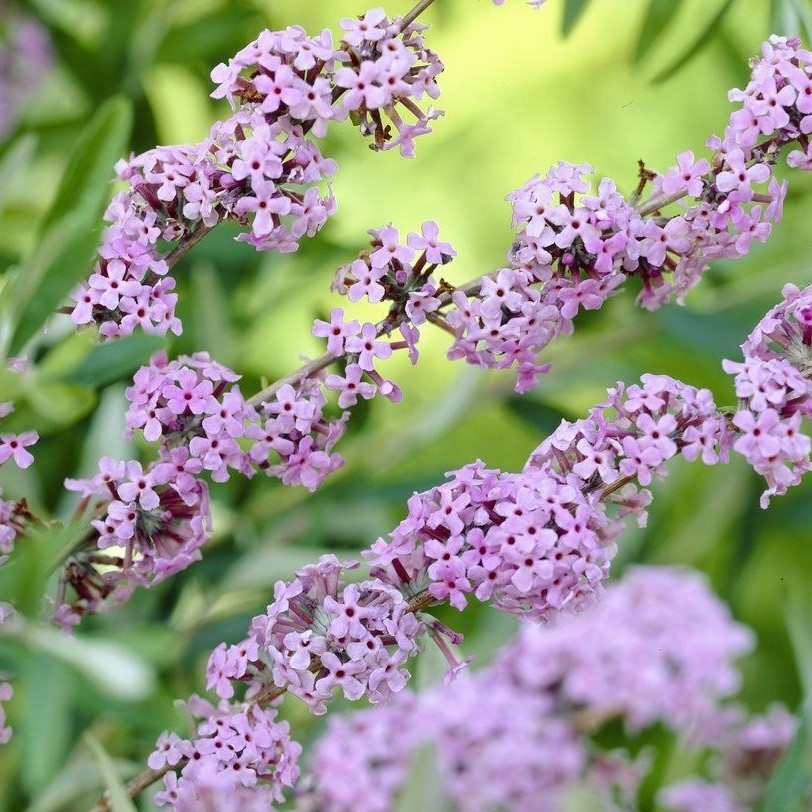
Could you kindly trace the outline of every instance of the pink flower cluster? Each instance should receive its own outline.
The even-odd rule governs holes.
[[[159,808],[167,807],[177,812],[266,812],[283,799],[283,787],[292,787],[299,775],[298,760],[302,747],[290,738],[289,722],[278,720],[276,710],[222,703],[216,707],[198,697],[193,697],[184,705],[199,721],[194,739],[183,739],[172,733],[165,733],[160,737],[148,762],[151,769],[182,766],[179,774],[170,770],[166,775],[164,789],[155,795],[154,801]]]
[[[105,214],[108,226],[93,275],[75,291],[71,317],[76,325],[96,323],[105,339],[130,334],[138,328],[155,333],[180,332],[182,328],[174,310],[178,299],[169,270],[188,245],[223,219],[235,219],[248,229],[237,237],[260,250],[296,251],[301,237],[316,235],[337,208],[332,192],[323,190],[323,181],[336,171],[336,162],[323,156],[315,139],[325,136],[329,122],[350,116],[360,124],[363,133],[375,135],[375,148],[387,149],[398,145],[403,155],[413,155],[414,137],[431,131],[428,122],[440,114],[430,109],[424,113],[416,104],[425,94],[435,99],[440,93],[435,81],[443,65],[425,45],[418,22],[403,28],[378,9],[357,20],[343,20],[344,38],[336,50],[329,30],[311,38],[298,26],[275,32],[266,30],[226,64],[219,64],[212,72],[215,98],[227,97],[236,111],[229,119],[215,123],[206,139],[195,145],[158,147],[117,165],[118,175],[129,187],[116,196]],[[163,253],[159,245],[166,241],[176,245],[175,252]],[[403,109],[417,120],[412,125],[402,119]]]
[[[246,401],[237,383],[240,376],[200,352],[171,361],[161,352],[135,374],[133,384],[127,388],[126,437],[139,430],[147,441],[160,443],[159,459],[143,470],[138,462],[117,463],[104,459],[102,474],[90,482],[69,482],[70,489],[82,491],[84,498],[100,497],[104,518],[95,520],[94,547],[126,546],[125,556],[99,555],[96,549],[71,561],[65,579],[80,597],[71,610],[63,605],[64,620],[75,621],[79,615],[124,601],[132,591],[131,575],[135,583],[150,584],[186,567],[199,557],[198,547],[208,538],[208,500],[202,500],[203,510],[197,513],[198,495],[208,493],[201,477],[207,471],[215,482],[227,481],[232,470],[249,477],[259,470],[290,485],[302,485],[314,491],[344,460],[332,450],[344,433],[349,411],[328,418],[326,411],[330,391],[337,392],[338,407],[343,410],[379,394],[397,403],[403,395],[395,383],[382,377],[375,366],[398,349],[407,350],[413,363],[417,361],[418,326],[438,304],[432,273],[438,264],[448,263],[456,253],[449,244],[440,240],[436,223],[425,222],[420,233],[409,233],[406,244],[400,244],[398,230],[389,226],[373,232],[372,249],[339,273],[342,289],[354,302],[366,295],[373,301],[393,300],[388,317],[378,325],[346,320],[342,308],[333,308],[329,321],[316,320],[312,333],[327,340],[328,361]],[[154,522],[133,512],[156,510],[159,490],[175,503],[169,525],[188,527],[193,531],[180,546],[171,543],[160,555],[145,554]],[[136,505],[125,483],[126,498],[110,497],[110,475],[115,468],[139,482]],[[344,358],[343,374],[322,374],[323,367]],[[398,327],[403,340],[391,341],[385,337]],[[354,273],[368,281],[369,289],[362,292]],[[137,535],[146,520],[147,536]],[[372,285],[380,286],[380,297]]]
[[[762,496],[762,505],[766,507],[770,496],[785,493],[788,488],[799,483],[803,475],[811,469],[810,454],[812,443],[809,436],[802,433],[802,419],[812,417],[812,285],[800,291],[797,286],[788,283],[783,290],[783,300],[766,314],[742,346],[744,363],[724,362],[724,369],[735,376],[735,389],[740,405],[732,421],[741,433],[734,447],[767,482],[768,488]]]
[[[378,539],[365,554],[373,567],[372,574],[410,593],[426,588],[436,601],[447,601],[462,611],[470,595],[506,611],[530,617],[545,617],[564,608],[577,609],[592,601],[606,575],[616,547],[603,538],[608,523],[602,509],[593,509],[591,499],[553,474],[536,468],[520,474],[504,474],[487,468],[479,461],[449,474],[446,483],[410,498],[408,515],[386,539]]]
[[[435,100],[441,94],[435,80],[444,68],[434,51],[427,49],[421,32],[428,27],[415,22],[403,28],[399,19],[389,20],[382,8],[375,8],[356,19],[341,19],[343,32],[339,50],[334,50],[330,31],[324,30],[319,38],[307,38],[300,27],[291,27],[282,32],[265,32],[226,64],[217,65],[211,77],[218,85],[214,97],[256,101],[265,113],[288,108],[294,118],[312,122],[315,135],[326,135],[328,121],[345,119],[348,113],[364,135],[374,135],[373,149],[391,149],[399,146],[402,155],[414,156],[414,138],[431,131],[428,123],[440,114],[430,108],[425,113],[416,105],[425,95]],[[404,121],[400,112],[405,112],[415,119],[413,125]]]
[[[706,271],[710,260],[745,255],[754,239],[764,242],[781,216],[787,185],[774,179],[771,167],[783,145],[797,140],[804,147],[812,124],[812,54],[800,48],[800,40],[773,37],[763,47],[762,58],[754,61],[750,83],[744,91],[731,91],[730,98],[742,105],[731,117],[723,138],[712,137],[708,143],[714,152],[710,162],[687,151],[677,156],[677,165],[661,176],[645,171],[641,180],[653,182],[653,195],[642,203],[635,203],[644,183],[629,201],[620,195],[614,182],[605,177],[594,191],[586,176],[594,171],[590,165],[559,162],[543,178],[537,176],[509,196],[518,233],[507,266],[483,278],[475,289],[455,293],[447,319],[458,335],[449,355],[476,365],[495,368],[518,368],[517,392],[529,391],[549,365],[538,365],[535,356],[555,338],[572,333],[578,311],[598,309],[631,276],[641,279],[640,303],[653,310],[674,297],[680,302]],[[661,209],[686,196],[694,199],[679,214],[663,215]],[[801,169],[812,167],[812,159],[797,151],[790,154],[788,164]]]
[[[592,609],[576,616],[563,616],[547,628],[527,627],[517,643],[497,661],[509,672],[511,682],[524,691],[553,691],[568,708],[586,709],[595,722],[621,715],[628,730],[636,731],[661,721],[674,730],[689,732],[715,718],[719,699],[733,694],[740,688],[741,676],[732,663],[753,648],[753,633],[733,620],[727,607],[711,592],[705,578],[696,573],[667,568],[639,567],[630,570],[621,581],[608,587],[601,601]]]
[[[417,642],[425,629],[399,591],[376,579],[346,584],[343,575],[356,564],[341,563],[333,556],[322,556],[318,563],[301,569],[291,583],[276,582],[273,601],[265,612],[251,621],[249,638],[229,648],[223,643],[213,651],[207,667],[207,687],[226,700],[234,695],[233,680],[248,682],[251,697],[269,687],[283,688],[304,701],[315,715],[326,712],[326,703],[338,688],[347,699],[355,701],[365,695],[373,702],[381,701],[404,687],[409,675],[402,665],[417,652]]]
[[[622,718],[631,730],[659,722],[687,734],[698,721],[719,716],[719,702],[737,688],[740,677],[732,661],[751,647],[750,631],[734,622],[725,606],[710,591],[704,579],[691,572],[641,566],[607,589],[604,600],[579,616],[548,625],[527,624],[486,669],[418,696],[406,694],[386,705],[331,720],[326,734],[316,743],[307,782],[313,808],[330,812],[382,812],[392,808],[396,794],[406,779],[414,752],[431,745],[437,750],[439,776],[445,793],[467,812],[491,810],[558,810],[567,788],[586,779],[608,799],[613,789],[633,798],[646,765],[633,765],[622,753],[603,753],[584,735],[609,718]]]
[[[521,616],[543,618],[563,610],[578,610],[596,600],[616,549],[613,539],[622,531],[622,517],[634,513],[642,524],[651,494],[635,485],[648,486],[654,476],[665,476],[664,463],[679,454],[711,464],[725,458],[734,438],[724,417],[718,414],[710,392],[689,387],[666,376],[645,375],[640,385],[611,389],[608,400],[594,409],[588,419],[563,424],[534,451],[522,474],[503,474],[476,463],[449,474],[449,482],[409,499],[409,515],[386,539],[378,539],[366,554],[373,566],[372,574],[410,592],[427,587],[433,597],[463,609],[469,595]]]

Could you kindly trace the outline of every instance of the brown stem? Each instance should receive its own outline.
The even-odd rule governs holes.
[[[402,19],[400,25],[400,32],[404,30],[413,22],[427,9],[433,4],[434,0],[420,0]]]

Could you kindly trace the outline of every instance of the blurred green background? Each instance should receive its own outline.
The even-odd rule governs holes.
[[[26,496],[40,514],[65,518],[73,505],[60,486],[64,477],[90,474],[99,455],[149,455],[150,449],[121,440],[126,379],[158,344],[175,354],[203,349],[246,376],[245,390],[284,374],[322,347],[309,333],[310,322],[341,302],[328,290],[334,270],[365,246],[365,230],[391,222],[406,232],[433,218],[460,254],[445,276],[460,283],[499,266],[512,239],[506,193],[559,159],[590,163],[628,192],[636,181],[637,159],[662,170],[685,148],[700,153],[709,134],[722,132],[728,114],[727,89],[746,84],[749,60],[771,29],[812,13],[803,0],[674,1],[675,14],[641,58],[635,59],[647,0],[603,0],[565,5],[584,9],[568,37],[562,36],[563,1],[552,0],[537,14],[516,0],[497,10],[489,0],[439,0],[424,18],[434,24],[429,41],[445,61],[440,105],[447,113],[410,162],[393,153],[373,153],[351,127],[334,127],[323,150],[340,164],[334,187],[340,210],[325,230],[293,256],[262,255],[232,240],[234,229],[221,225],[178,268],[184,334],[179,338],[141,344],[126,374],[87,370],[94,347],[90,334],[74,335],[66,318],[56,319],[38,346],[13,426],[40,428],[35,465],[23,473],[4,465],[0,477],[6,498]],[[33,618],[23,640],[0,638],[0,669],[16,674],[9,712],[15,738],[0,753],[0,810],[84,810],[101,785],[98,763],[82,734],[88,731],[104,745],[124,778],[138,771],[160,731],[183,723],[172,702],[202,689],[206,654],[218,641],[241,639],[248,619],[264,608],[273,582],[327,550],[352,554],[400,521],[409,494],[437,483],[445,471],[479,457],[494,466],[515,471],[562,416],[579,417],[618,379],[631,380],[650,370],[711,388],[720,404],[733,403],[731,380],[720,371],[722,358],[739,358],[738,345],[786,282],[812,282],[812,179],[780,170],[791,182],[785,217],[769,241],[738,261],[717,263],[683,309],[672,305],[652,314],[635,308],[631,288],[599,312],[579,316],[577,334],[549,352],[555,368],[534,393],[517,397],[510,374],[491,374],[446,361],[447,335],[426,328],[418,367],[396,357],[384,368],[405,391],[398,407],[380,398],[356,409],[340,451],[348,463],[314,495],[262,478],[212,488],[216,532],[202,562],[150,592],[141,590],[123,610],[84,623],[73,647]],[[0,272],[29,256],[77,135],[105,98],[124,93],[135,105],[131,150],[201,139],[225,108],[209,99],[208,71],[266,28],[299,23],[313,32],[369,7],[360,0],[30,0],[17,5],[40,19],[52,37],[57,60],[44,85],[28,99],[19,124],[0,147],[0,157],[17,156],[0,180]],[[648,529],[627,532],[615,571],[632,562],[685,564],[705,570],[738,617],[758,632],[758,651],[746,660],[743,698],[754,710],[778,699],[796,708],[802,695],[785,624],[787,598],[812,584],[812,481],[759,510],[760,480],[738,459],[725,467],[677,464],[666,483],[657,485]],[[461,616],[446,612],[448,621],[468,636],[463,648],[481,661],[513,632],[511,619],[473,606]],[[309,741],[323,725],[289,702],[296,737]],[[25,604],[38,616],[40,581],[33,577]],[[673,73],[670,68],[699,41],[698,53]],[[352,314],[373,319],[378,309],[355,306]],[[391,15],[407,11],[407,1],[386,6]]]

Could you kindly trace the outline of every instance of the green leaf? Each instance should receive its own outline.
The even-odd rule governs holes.
[[[798,594],[791,596],[786,613],[786,623],[793,649],[806,703],[812,713],[812,603],[806,598]]]
[[[134,334],[115,341],[95,346],[81,362],[65,376],[65,380],[75,383],[96,388],[105,386],[131,374],[139,367],[147,363],[153,354],[166,346],[167,341],[165,337],[146,334]]]
[[[148,70],[142,80],[147,98],[155,118],[158,135],[162,143],[190,143],[198,141],[208,133],[212,118],[207,99],[207,88],[187,66],[176,65],[155,65]]]
[[[553,432],[559,425],[563,419],[567,419],[567,415],[556,407],[524,396],[511,396],[505,402],[505,406],[509,411],[534,428],[539,429],[547,435]]]
[[[797,8],[792,0],[771,0],[770,7],[770,31],[776,34],[787,36],[794,36],[800,34],[800,21]]]
[[[57,774],[69,751],[73,729],[70,710],[75,690],[75,679],[63,665],[46,657],[33,656],[26,658],[26,664],[16,682],[22,695],[22,716],[19,731],[21,754],[21,783],[29,796],[33,796]]]
[[[577,24],[587,7],[590,0],[565,0],[562,22],[562,33],[565,37],[569,36]]]
[[[810,733],[809,713],[802,716],[798,730],[789,747],[782,757],[773,773],[761,802],[756,808],[756,812],[774,812],[779,809],[783,812],[804,812],[804,800],[808,792],[812,776],[810,769],[810,750],[812,750],[812,737]]]
[[[680,0],[650,0],[643,22],[638,39],[633,59],[634,62],[639,62],[645,55],[673,20],[680,8]]]
[[[412,753],[410,769],[401,787],[395,808],[396,812],[410,812],[417,809],[427,812],[443,812],[449,808],[442,792],[443,782],[440,777],[437,756],[433,745],[426,743],[419,747]],[[415,690],[421,695],[439,686],[449,665],[439,649],[432,641],[428,641],[420,654],[416,665]]]
[[[92,261],[101,230],[101,224],[96,227],[78,213],[70,213],[50,227],[42,238],[33,255],[23,266],[17,268],[14,277],[4,288],[0,297],[0,349],[11,354],[19,354],[26,343],[40,328],[79,280],[86,275]]]
[[[812,8],[807,0],[785,0],[792,4],[799,19],[797,35],[804,34],[807,44],[812,36]]]
[[[96,738],[88,732],[84,736],[84,741],[93,753],[99,765],[110,800],[111,812],[137,812],[137,809],[120,779],[115,765],[113,761]]]
[[[133,121],[132,104],[124,97],[114,97],[105,103],[83,130],[71,154],[53,203],[40,224],[42,233],[63,217],[65,213],[78,210],[98,216],[108,200],[114,164],[126,153]]]
[[[58,812],[65,809],[67,804],[95,791],[103,780],[100,768],[95,761],[72,759],[64,770],[38,795],[33,803],[27,808],[25,812]],[[141,765],[131,761],[115,760],[114,765],[117,775],[123,780],[138,773]]]
[[[669,65],[654,77],[652,81],[654,84],[663,82],[672,76],[698,54],[711,40],[716,33],[718,27],[736,0],[725,0],[719,9],[692,44]]]
[[[32,157],[36,146],[37,140],[35,136],[29,134],[21,138],[10,147],[0,162],[0,215],[2,214],[8,202],[13,184],[22,169],[26,168]]]
[[[786,624],[793,647],[804,696],[804,702],[800,714],[799,727],[791,744],[780,760],[771,778],[764,796],[756,812],[772,812],[777,809],[783,812],[803,812],[812,778],[812,605],[806,597],[796,594],[791,597],[786,612]]]
[[[35,376],[25,388],[25,396],[30,407],[42,418],[47,421],[52,429],[70,426],[90,412],[96,404],[96,394],[86,387],[74,383],[44,380]]]
[[[12,354],[19,353],[91,267],[102,228],[101,217],[110,193],[110,179],[115,161],[126,149],[132,122],[131,105],[123,99],[113,99],[104,105],[85,128],[70,158],[54,202],[42,221],[38,246],[30,260],[18,269],[14,280],[4,289],[0,309],[0,346]]]
[[[134,653],[121,642],[77,635],[69,638],[51,625],[20,619],[19,637],[27,646],[71,666],[81,673],[84,683],[111,697],[125,701],[137,701],[147,698],[154,689],[156,680],[154,672],[147,662]]]

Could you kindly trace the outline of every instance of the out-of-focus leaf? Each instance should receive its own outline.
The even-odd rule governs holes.
[[[124,385],[107,388],[100,397],[99,404],[93,415],[92,420],[82,448],[79,464],[71,469],[71,475],[75,477],[86,477],[95,475],[98,470],[98,462],[101,457],[106,456],[116,459],[130,459],[133,455],[133,442],[124,437],[124,415],[128,405],[124,392]],[[73,504],[78,500],[77,495],[65,491],[66,501]]]
[[[812,7],[807,0],[790,0],[793,4],[800,21],[798,34],[804,34],[806,43],[808,44],[812,35]]]
[[[32,258],[18,269],[15,276],[6,286],[0,299],[0,347],[13,354],[18,354],[60,304],[68,293],[88,271],[101,233],[101,225],[77,212],[70,212],[47,229]]]
[[[586,785],[574,787],[567,791],[562,799],[561,812],[594,812],[598,810],[606,808],[602,798],[594,789]]]
[[[34,135],[29,134],[20,138],[17,142],[13,144],[0,161],[0,216],[9,202],[9,194],[15,181],[21,170],[25,169],[33,156],[37,141]]]
[[[132,110],[128,101],[116,97],[103,105],[84,130],[72,154],[55,199],[42,221],[40,245],[31,260],[20,268],[14,281],[4,293],[0,341],[13,353],[19,352],[41,327],[67,295],[88,272],[101,230],[100,218],[109,195],[109,181],[115,161],[126,149],[132,124]]]
[[[810,770],[810,751],[812,751],[812,736],[810,732],[809,713],[802,715],[799,727],[793,740],[774,771],[761,802],[755,812],[804,812],[804,800],[807,795],[812,777]]]
[[[634,55],[634,61],[638,62],[642,59],[673,20],[679,11],[681,6],[680,0],[650,0],[637,42]]]
[[[562,34],[566,37],[572,32],[589,4],[590,0],[565,0],[562,19]]]
[[[93,43],[103,29],[105,22],[105,10],[101,4],[87,0],[29,0],[40,15],[52,25],[60,29],[77,41],[85,45]]]
[[[22,700],[22,719],[18,729],[22,756],[20,772],[21,784],[30,796],[34,795],[50,782],[61,766],[68,751],[72,735],[71,706],[75,683],[67,668],[49,658],[32,656],[26,659],[26,664],[17,681],[18,690],[24,693]]]
[[[8,401],[12,401],[18,398],[24,386],[23,378],[19,375],[7,369],[0,368],[0,403]]]
[[[233,353],[233,340],[227,307],[228,297],[213,265],[209,263],[201,263],[195,267],[191,277],[196,305],[192,320],[192,329],[196,338],[196,346],[206,351],[223,363],[229,363]]]
[[[160,143],[191,143],[199,140],[205,136],[209,129],[212,119],[207,102],[207,91],[195,75],[185,66],[175,65],[157,65],[151,68],[143,80],[146,95],[155,118]]]
[[[78,635],[71,637],[66,636],[52,626],[22,620],[18,634],[27,645],[39,651],[44,652],[74,667],[97,688],[109,696],[127,701],[135,701],[148,697],[155,685],[155,673],[143,659],[134,655],[121,643]]]
[[[146,334],[134,334],[115,341],[95,346],[81,362],[65,376],[66,380],[74,383],[92,387],[101,387],[131,375],[137,368],[147,363],[152,354],[166,346],[168,340],[164,337]]]
[[[797,666],[809,712],[812,713],[812,602],[807,598],[800,595],[792,595],[786,614],[786,622],[795,655]]]
[[[83,760],[70,763],[36,798],[32,804],[27,807],[26,812],[59,812],[64,809],[68,803],[97,788],[102,778],[100,767],[97,762]],[[120,780],[127,779],[138,771],[140,764],[117,759],[113,763],[116,774]]]
[[[113,761],[96,738],[89,733],[85,733],[84,740],[98,762],[109,797],[112,812],[137,812],[137,808],[128,794],[118,774]]]
[[[224,576],[223,586],[226,590],[238,588],[242,589],[265,588],[271,593],[275,582],[280,579],[289,580],[295,571],[317,559],[319,555],[331,553],[343,560],[358,558],[358,550],[320,549],[309,547],[265,544],[255,547],[238,561]]]
[[[36,525],[29,527],[25,544],[18,545],[11,560],[0,569],[0,593],[16,607],[21,614],[36,618],[40,616],[42,609],[42,597],[45,593],[48,581],[58,565],[75,546],[87,529],[78,525],[56,526]]]
[[[789,812],[803,812],[812,778],[812,605],[807,597],[796,594],[791,596],[786,613],[786,624],[793,647],[804,696],[797,732],[790,746],[781,759],[771,779],[757,812],[771,812],[778,810]]]
[[[652,83],[659,83],[663,82],[672,76],[699,53],[711,40],[720,24],[736,0],[724,0],[721,6],[692,44],[670,64],[653,78]]]
[[[37,413],[49,423],[51,428],[70,426],[91,411],[96,402],[96,395],[92,390],[74,383],[44,380],[34,377],[26,387],[25,392],[28,403]]]
[[[65,213],[79,210],[96,217],[107,201],[115,162],[126,153],[133,121],[132,104],[124,97],[115,97],[105,103],[86,126],[72,152],[55,198],[41,225],[43,232],[63,217]]]
[[[787,36],[794,36],[800,33],[800,20],[797,9],[793,0],[771,0],[770,7],[770,31],[776,34]]]
[[[181,25],[174,26],[167,34],[159,46],[158,57],[161,62],[179,62],[188,64],[200,60],[211,61],[213,55],[216,59],[233,52],[244,45],[254,30],[262,28],[262,19],[251,8],[250,4],[232,1],[225,7]],[[245,8],[239,9],[242,4]]]
[[[548,404],[522,396],[511,396],[505,401],[505,405],[508,410],[527,423],[537,429],[541,429],[545,435],[552,433],[559,425],[563,419],[567,419],[567,415],[557,408]]]
[[[412,810],[425,810],[425,812],[442,812],[451,808],[443,794],[436,753],[433,746],[426,744],[416,749],[412,756],[411,766],[398,797],[395,812],[412,812]],[[416,666],[415,690],[421,695],[440,684],[448,665],[444,657],[437,646],[430,641],[421,654]]]

